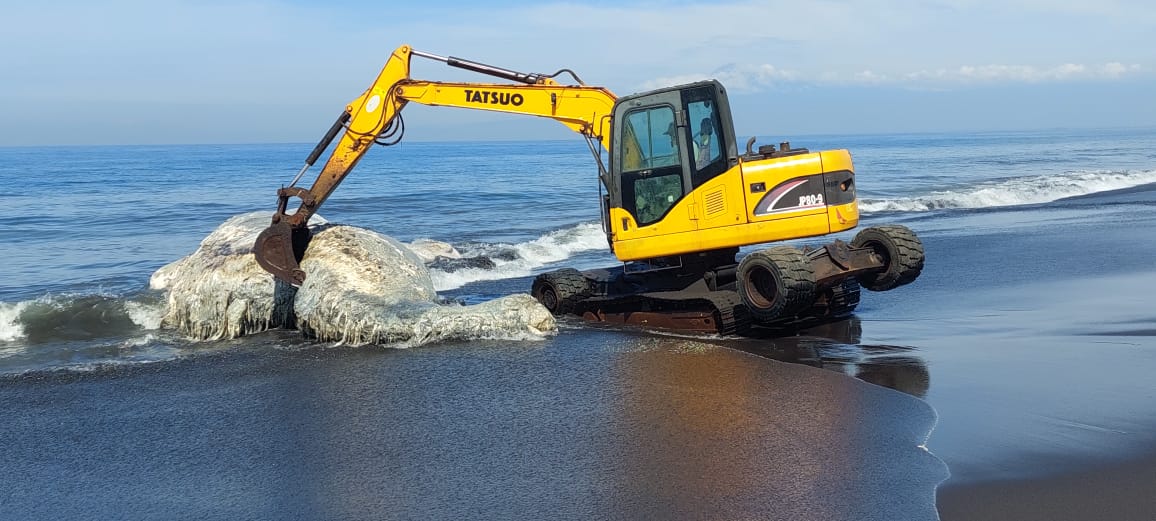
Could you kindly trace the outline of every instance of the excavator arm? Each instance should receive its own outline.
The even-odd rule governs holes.
[[[405,126],[400,114],[408,102],[546,117],[557,121],[586,138],[598,163],[603,184],[609,184],[609,176],[600,158],[600,148],[610,149],[610,120],[616,96],[605,88],[583,85],[572,71],[564,69],[552,75],[516,72],[475,62],[416,51],[406,45],[395,50],[370,88],[349,104],[308,157],[305,164],[292,182],[278,191],[278,205],[270,227],[260,234],[254,246],[254,253],[258,264],[281,280],[299,286],[306,277],[299,264],[310,239],[308,220],[348,175],[373,144],[390,145],[400,140]],[[410,79],[410,62],[412,55],[444,62],[448,65],[505,79],[516,83],[435,82]],[[295,185],[339,133],[340,139],[312,186],[307,190]],[[563,85],[552,79],[565,71],[570,73],[580,85]],[[293,196],[301,200],[295,213],[287,213],[288,202]]]

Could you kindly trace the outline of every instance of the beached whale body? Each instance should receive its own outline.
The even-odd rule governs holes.
[[[261,269],[252,256],[252,245],[270,220],[267,212],[256,212],[232,217],[210,234],[193,254],[159,269],[151,278],[151,287],[168,292],[164,324],[199,339],[232,338],[279,327],[294,327],[319,340],[358,344],[378,343],[411,346],[450,339],[539,337],[556,329],[553,316],[528,294],[511,295],[473,306],[440,303],[428,271],[421,259],[399,241],[358,227],[326,224],[314,216],[313,239],[300,265],[309,276],[296,292]]]

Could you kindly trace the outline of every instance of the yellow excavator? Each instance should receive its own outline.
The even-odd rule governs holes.
[[[403,45],[395,50],[370,88],[347,105],[289,185],[280,189],[271,226],[259,236],[253,249],[258,264],[281,280],[299,287],[306,277],[299,264],[310,241],[309,220],[373,144],[394,145],[405,131],[401,111],[409,102],[545,117],[558,121],[586,139],[598,169],[603,230],[621,266],[581,272],[570,267],[537,275],[530,293],[554,314],[575,314],[591,320],[656,328],[741,335],[754,326],[784,326],[838,318],[850,314],[859,302],[860,287],[881,292],[915,281],[924,266],[923,245],[909,228],[893,225],[864,228],[848,243],[838,240],[821,246],[802,249],[781,245],[750,252],[738,259],[740,247],[822,235],[853,229],[859,220],[853,163],[848,150],[811,151],[785,143],[755,147],[752,137],[740,154],[726,91],[718,81],[709,80],[618,97],[605,88],[587,85],[572,71],[564,68],[552,74],[524,73],[463,59],[422,52]],[[505,80],[509,83],[437,82],[410,78],[410,61],[416,56]],[[309,190],[295,185],[340,133],[340,140]],[[295,213],[286,213],[290,197],[301,200]],[[574,81],[566,86],[557,79],[565,73]]]

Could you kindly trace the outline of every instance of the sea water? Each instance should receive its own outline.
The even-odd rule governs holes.
[[[168,357],[182,341],[158,330],[164,301],[147,289],[149,276],[160,267],[193,252],[203,238],[230,217],[250,211],[275,208],[277,188],[289,182],[311,148],[308,144],[256,144],[252,145],[78,146],[0,148],[0,183],[9,188],[0,198],[7,213],[0,226],[4,255],[0,270],[0,373],[111,360],[74,355],[122,345],[130,357],[147,353],[151,341],[165,344],[155,355]],[[436,289],[470,303],[529,289],[526,277],[563,266],[587,269],[615,264],[599,221],[600,194],[594,160],[584,142],[577,140],[541,142],[409,142],[371,149],[319,211],[330,221],[368,228],[408,243],[430,239],[452,245],[456,260],[430,264]],[[863,223],[920,221],[918,227],[933,229],[969,212],[1047,204],[1069,198],[1156,183],[1156,129],[1110,129],[850,136],[810,136],[793,139],[793,146],[812,149],[849,148],[855,161]]]
[[[929,259],[921,279],[895,291],[865,294],[853,318],[788,337],[737,339],[608,328],[562,319],[559,334],[543,340],[459,340],[409,349],[386,345],[346,346],[311,341],[292,331],[273,331],[231,340],[195,341],[161,326],[165,299],[147,286],[155,270],[192,252],[207,235],[232,216],[275,207],[275,189],[290,182],[311,144],[2,148],[0,258],[0,439],[6,440],[0,518],[170,518],[176,511],[198,519],[277,518],[568,518],[935,519],[934,488],[945,479],[1001,479],[1048,471],[1081,458],[1125,458],[1152,445],[1151,374],[1156,365],[1152,287],[1156,254],[1156,129],[1096,129],[984,133],[789,137],[794,147],[850,149],[854,157],[864,226],[900,222],[920,234]],[[329,221],[365,227],[412,245],[448,245],[450,255],[428,262],[435,288],[444,299],[473,304],[529,290],[532,275],[566,265],[582,269],[615,265],[598,221],[597,171],[584,142],[419,143],[372,149],[320,210]]]

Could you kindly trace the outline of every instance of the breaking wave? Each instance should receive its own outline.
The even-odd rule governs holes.
[[[0,303],[0,341],[14,341],[24,336],[23,327],[20,322],[19,318],[23,310],[28,304],[27,302],[12,303]]]
[[[860,203],[860,210],[865,213],[884,212],[919,212],[943,209],[967,209],[1011,206],[1047,203],[1066,198],[1135,187],[1156,182],[1156,170],[1142,170],[1112,171],[1100,170],[1015,178],[982,184],[958,190],[938,191],[924,196],[881,199],[863,199]]]
[[[535,269],[570,258],[576,254],[588,251],[608,249],[606,237],[598,223],[583,223],[572,227],[550,232],[534,240],[515,244],[474,243],[452,246],[428,240],[415,241],[410,245],[426,262],[436,290],[443,291],[457,288],[473,282],[505,279],[531,275]],[[438,255],[426,256],[422,252],[437,251]],[[431,244],[441,244],[441,248],[431,247]]]
[[[142,330],[154,330],[159,328],[164,311],[164,303],[145,300],[135,300],[105,295],[54,295],[16,303],[0,303],[0,342],[26,341],[35,343],[39,342],[69,340],[85,340],[115,336],[129,335]]]

